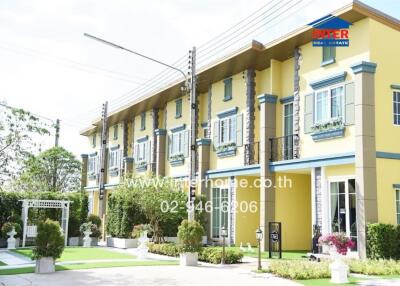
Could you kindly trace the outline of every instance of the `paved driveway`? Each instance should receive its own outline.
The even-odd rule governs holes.
[[[180,285],[185,286],[218,286],[249,285],[256,286],[260,285],[267,286],[295,286],[299,284],[286,280],[274,277],[267,274],[255,274],[243,268],[231,267],[224,267],[204,265],[197,267],[163,266],[152,266],[130,267],[99,269],[59,271],[53,274],[29,274],[6,276],[0,276],[0,285],[13,286],[70,286],[81,286],[92,285],[97,286],[104,285],[111,286],[134,285],[147,286],[151,285],[164,286]]]

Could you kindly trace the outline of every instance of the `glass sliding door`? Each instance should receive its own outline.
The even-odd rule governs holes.
[[[220,232],[223,225],[229,230],[228,220],[229,208],[229,195],[228,188],[213,188],[212,191],[212,238],[220,238]]]
[[[283,106],[284,110],[284,120],[283,124],[284,132],[284,139],[283,154],[283,158],[284,160],[288,160],[293,159],[293,103],[288,103]]]
[[[357,244],[356,210],[356,202],[355,183],[355,179],[347,179],[345,180],[331,181],[329,185],[330,195],[330,227],[331,232],[343,232],[349,237]],[[353,249],[357,249],[356,247]]]

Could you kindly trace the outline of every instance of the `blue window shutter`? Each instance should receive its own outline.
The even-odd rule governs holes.
[[[185,130],[182,135],[183,135],[183,139],[182,137],[183,143],[183,149],[184,157],[188,157],[189,155],[189,131],[191,130]]]
[[[241,146],[243,145],[243,115],[242,113],[238,115],[237,114],[235,127],[236,129],[236,145],[240,147]]]
[[[167,160],[169,160],[169,157],[171,153],[172,143],[172,136],[170,135],[168,135],[167,142]]]
[[[213,125],[213,144],[214,148],[217,148],[219,145],[219,120],[216,120]]]
[[[305,95],[305,99],[304,118],[304,132],[307,133],[311,133],[312,131],[312,127],[314,123],[314,93],[309,94]]]
[[[345,85],[345,124],[348,125],[353,125],[355,122],[355,107],[354,103],[355,95],[355,87],[354,83],[349,83]]]

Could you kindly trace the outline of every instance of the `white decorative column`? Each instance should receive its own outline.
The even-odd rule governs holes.
[[[355,79],[355,158],[356,180],[356,208],[357,230],[358,253],[361,259],[366,259],[366,224],[378,221],[377,200],[376,163],[375,128],[375,78],[376,64],[369,62],[363,61],[351,66]]]

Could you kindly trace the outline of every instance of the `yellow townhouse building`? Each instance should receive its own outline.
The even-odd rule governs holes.
[[[198,84],[196,98],[197,169],[198,193],[205,195],[212,204],[207,231],[209,242],[219,241],[221,226],[228,227],[228,242],[233,245],[256,244],[255,231],[260,226],[264,233],[262,248],[268,248],[268,222],[282,222],[282,247],[285,251],[310,249],[314,230],[318,228],[323,233],[344,232],[358,244],[354,250],[362,258],[366,256],[365,226],[370,222],[400,224],[400,21],[359,2],[354,2],[330,13],[351,24],[348,33],[350,43],[348,47],[314,47],[312,43],[312,26],[306,25],[265,45],[254,41],[241,49],[199,70],[197,74],[202,79]],[[176,178],[187,178],[189,173],[189,148],[190,112],[189,97],[183,94],[180,88],[184,81],[178,81],[108,114],[106,192],[112,191],[127,173],[144,174],[149,173]],[[89,139],[90,146],[87,154],[82,156],[84,165],[82,182],[90,197],[91,212],[98,213],[99,208],[98,183],[101,122],[96,119],[96,124],[80,132]]]

